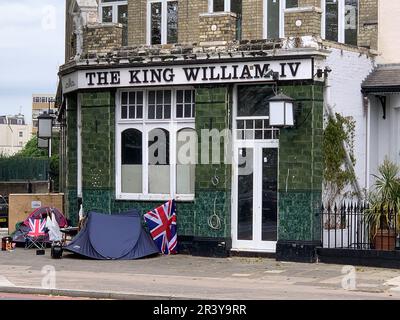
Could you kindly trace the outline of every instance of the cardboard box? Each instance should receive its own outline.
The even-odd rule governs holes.
[[[58,209],[63,213],[64,207],[64,194],[60,193],[55,194],[9,194],[9,217],[8,222],[9,234],[15,231],[15,227],[16,223],[24,221],[28,216],[32,212],[39,207],[54,207]]]

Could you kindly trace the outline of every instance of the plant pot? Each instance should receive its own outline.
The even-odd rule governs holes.
[[[386,251],[394,251],[396,247],[396,232],[393,230],[383,229],[385,230],[379,229],[376,234],[374,238],[374,246],[375,250]]]

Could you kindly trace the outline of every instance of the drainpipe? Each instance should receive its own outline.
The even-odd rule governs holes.
[[[336,115],[334,111],[333,112],[333,107],[331,103],[331,86],[329,81],[329,77],[325,77],[324,95],[325,99],[324,100],[324,108],[326,113],[335,120],[336,120]],[[350,155],[348,151],[344,142],[342,142],[343,148],[344,148],[346,157],[345,162],[346,168],[354,173],[355,173],[353,164],[352,163]],[[357,200],[361,200],[362,191],[358,181],[357,176],[352,182],[352,186],[356,193]]]
[[[366,97],[363,97],[364,101],[364,106],[367,110],[365,111],[366,117],[366,144],[365,148],[366,152],[365,167],[365,184],[366,190],[369,190],[370,184],[369,178],[370,168],[370,142],[371,137],[370,133],[371,105],[371,101],[368,96],[364,96]]]

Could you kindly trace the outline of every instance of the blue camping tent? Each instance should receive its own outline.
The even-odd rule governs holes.
[[[149,234],[142,227],[140,214],[136,210],[132,210],[124,214],[112,215],[107,215],[89,211],[86,223],[76,237],[64,249],[93,259],[104,260],[131,260],[140,258],[159,253],[159,250]]]

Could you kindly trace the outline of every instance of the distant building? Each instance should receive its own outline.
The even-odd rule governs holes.
[[[55,106],[55,95],[53,94],[33,94],[32,97],[32,134],[36,135],[37,131],[38,124],[37,121],[38,116],[44,113],[56,114],[57,110]]]
[[[30,140],[31,136],[31,126],[25,123],[24,115],[19,114],[14,116],[0,116],[0,155],[4,155],[9,156],[13,155],[22,150],[26,143]]]

